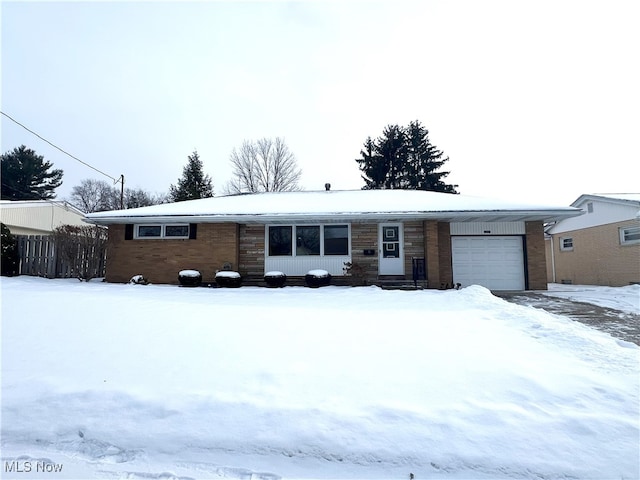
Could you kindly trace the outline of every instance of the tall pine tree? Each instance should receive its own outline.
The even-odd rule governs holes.
[[[380,185],[383,185],[388,173],[389,167],[381,156],[376,153],[376,146],[374,140],[370,137],[368,137],[363,145],[364,149],[360,151],[362,158],[356,160],[359,164],[359,168],[363,173],[362,177],[365,182],[363,189],[374,189],[381,188]]]
[[[428,137],[429,131],[417,120],[411,122],[406,129],[407,149],[407,159],[406,168],[409,180],[409,188],[414,189],[434,191],[449,193],[457,193],[455,189],[456,185],[447,184],[441,180],[451,172],[438,171],[450,158],[444,157],[444,153],[431,144]]]
[[[62,184],[63,171],[59,169],[50,170],[53,166],[51,162],[45,161],[43,156],[37,154],[32,150],[23,145],[1,156],[1,200],[46,200],[56,198],[55,189]]]
[[[429,141],[428,131],[417,119],[404,128],[397,125],[389,125],[383,130],[383,134],[374,141],[370,137],[365,141],[364,148],[361,152],[362,158],[356,159],[363,174],[362,177],[365,182],[363,189],[415,189],[435,191],[449,193],[457,193],[456,189],[457,185],[446,184],[442,179],[450,173],[438,171],[449,159]]]
[[[178,181],[177,186],[171,185],[169,194],[173,202],[212,197],[214,196],[212,181],[209,175],[205,175],[203,171],[203,164],[196,150],[192,155],[188,156],[188,164],[184,167],[182,176]]]

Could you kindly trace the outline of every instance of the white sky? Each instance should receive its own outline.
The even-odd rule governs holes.
[[[126,186],[162,193],[180,177],[188,156],[197,148],[218,194],[230,177],[229,154],[246,139],[283,136],[303,169],[302,188],[319,190],[329,181],[334,189],[359,189],[363,184],[355,160],[367,136],[378,137],[386,125],[419,119],[429,130],[432,143],[449,155],[447,182],[459,184],[460,193],[568,205],[582,193],[639,191],[640,165],[640,69],[638,60],[640,1],[562,1],[392,0],[388,1],[140,2],[2,2],[2,110],[60,147],[114,177],[125,175]],[[68,197],[72,187],[85,178],[106,179],[2,117],[2,153],[25,144],[64,170],[64,184],[58,191],[58,198]]]

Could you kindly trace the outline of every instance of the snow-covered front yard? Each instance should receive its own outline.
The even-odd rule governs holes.
[[[640,348],[565,318],[503,301],[477,285],[457,291],[386,291],[373,287],[207,289],[149,285],[126,285],[19,277],[2,279],[2,478],[257,479],[404,479],[468,479],[639,478]]]

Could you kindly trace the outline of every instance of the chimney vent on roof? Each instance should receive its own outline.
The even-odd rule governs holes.
[[[329,183],[325,183],[325,190],[328,191],[330,190],[331,186],[331,184]]]

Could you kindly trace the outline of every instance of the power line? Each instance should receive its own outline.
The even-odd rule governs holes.
[[[112,180],[115,184],[122,180],[123,180],[123,175],[117,179],[107,174],[87,163],[83,161],[59,147],[32,130],[27,127],[10,116],[4,112],[0,111],[0,113],[6,117],[10,120],[55,148],[70,157],[88,167]]]

